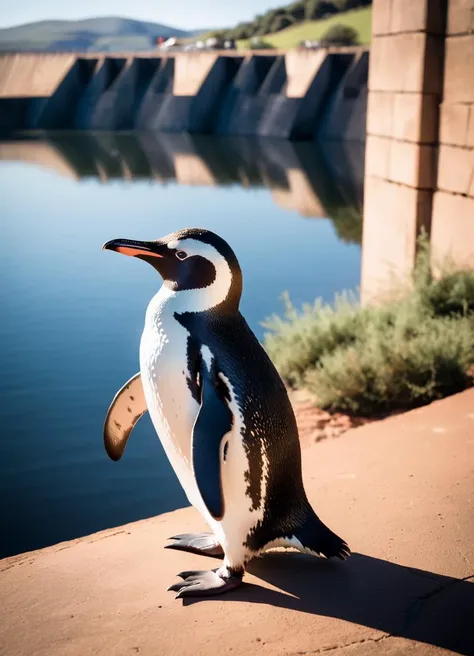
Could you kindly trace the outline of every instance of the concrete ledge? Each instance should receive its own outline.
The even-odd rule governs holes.
[[[195,510],[187,509],[103,532],[85,538],[1,561],[0,643],[7,655],[43,656],[96,654],[105,656],[175,654],[185,656],[318,653],[327,651],[358,656],[385,654],[445,654],[444,648],[463,654],[473,654],[472,611],[474,604],[474,516],[471,503],[474,454],[474,393],[473,389],[422,409],[350,431],[340,438],[324,441],[303,451],[304,474],[308,495],[324,521],[347,538],[355,554],[347,563],[334,563],[303,555],[275,553],[251,563],[244,586],[224,596],[206,600],[177,601],[166,589],[180,570],[215,568],[217,561],[161,548],[170,535],[204,528]]]

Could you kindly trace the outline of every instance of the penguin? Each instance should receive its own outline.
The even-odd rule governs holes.
[[[242,291],[242,272],[235,253],[226,241],[216,234],[203,228],[185,228],[154,241],[111,240],[102,247],[149,263],[162,277],[162,286],[148,305],[140,346],[140,371],[118,392],[109,409],[104,426],[104,447],[112,460],[120,460],[134,425],[147,410],[169,460],[190,502],[201,513],[211,532],[175,535],[166,547],[223,559],[222,566],[208,571],[185,571],[176,575],[183,580],[170,586],[177,598],[221,594],[241,584],[247,562],[271,548],[285,547],[316,555],[344,560],[351,554],[348,544],[325,525],[311,507],[303,486],[300,445],[295,417],[286,389],[276,369],[239,310]]]

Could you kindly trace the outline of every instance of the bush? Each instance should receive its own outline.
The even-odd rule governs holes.
[[[300,2],[295,2],[286,8],[286,13],[293,18],[294,21],[300,22],[305,19],[305,2],[299,1]]]
[[[280,8],[281,9],[273,9],[266,12],[260,19],[257,24],[257,28],[262,34],[266,34],[271,33],[272,29],[272,25],[276,18],[281,15],[285,14],[284,10]]]
[[[229,31],[226,38],[236,40],[247,39],[253,36],[255,30],[255,26],[251,23],[242,23],[237,25],[234,29]]]
[[[313,305],[305,305],[301,312],[294,309],[287,295],[284,319],[274,315],[264,325],[270,332],[265,335],[265,346],[285,381],[293,387],[305,387],[315,394],[319,405],[324,408],[368,415],[377,415],[397,410],[413,408],[465,389],[471,382],[467,372],[474,363],[474,272],[445,272],[439,280],[434,280],[429,271],[429,249],[422,240],[413,277],[413,289],[404,297],[379,306],[360,307],[355,298],[347,294],[337,297],[334,306],[324,305],[320,299]]]
[[[338,12],[343,12],[358,8],[372,4],[372,0],[332,0],[332,1]]]
[[[306,4],[305,15],[306,20],[315,20],[323,18],[329,16],[333,14],[338,13],[338,10],[333,3],[326,0],[307,0]]]
[[[329,28],[321,37],[321,43],[324,45],[333,45],[348,46],[357,44],[358,40],[358,32],[353,28],[349,26],[340,24],[336,24]]]
[[[250,43],[250,47],[252,50],[267,49],[271,49],[273,48],[272,44],[269,43],[265,41],[258,37],[255,37],[251,39]]]
[[[271,32],[274,33],[280,31],[293,24],[294,21],[286,15],[278,15],[274,20],[271,25]]]

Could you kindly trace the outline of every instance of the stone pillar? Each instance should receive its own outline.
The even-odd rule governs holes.
[[[434,196],[432,222],[432,247],[433,267],[435,272],[446,258],[457,267],[467,267],[474,268],[474,0],[450,0],[448,10],[446,31],[443,100],[440,109],[439,156],[438,168],[437,190]]]
[[[372,46],[370,57],[365,176],[365,192],[361,292],[363,303],[382,299],[396,285],[404,285],[413,266],[416,249],[416,238],[422,226],[430,228],[433,193],[436,187],[436,154],[438,138],[439,108],[442,91],[444,41],[445,7],[443,0],[373,0]]]

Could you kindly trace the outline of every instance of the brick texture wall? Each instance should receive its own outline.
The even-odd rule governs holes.
[[[434,194],[431,226],[434,264],[435,268],[444,257],[451,258],[457,266],[474,267],[474,0],[450,0],[448,6],[446,28],[443,95],[440,107],[439,153],[436,190]]]
[[[416,239],[422,226],[431,231],[434,264],[448,256],[459,266],[474,266],[474,0],[374,0],[368,102],[364,223],[361,290],[364,303],[379,300],[397,283],[401,287],[408,283],[416,253]]]

